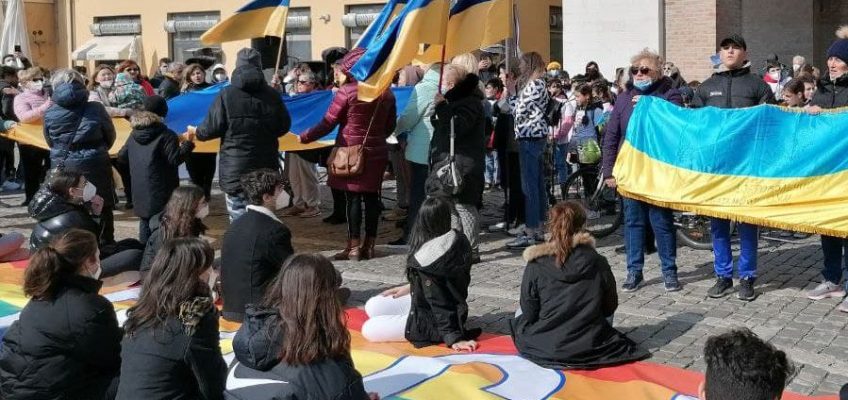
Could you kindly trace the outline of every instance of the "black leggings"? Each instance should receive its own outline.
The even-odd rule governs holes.
[[[381,211],[379,193],[362,193],[346,192],[347,213],[349,238],[359,238],[361,234],[361,227],[363,210],[362,209],[362,203],[365,202],[365,236],[373,238],[377,236],[379,219]]]
[[[191,153],[186,158],[186,168],[189,174],[192,183],[203,189],[205,196],[208,202],[211,197],[211,190],[216,168],[217,153]]]
[[[137,240],[133,239],[125,239],[113,244],[101,247],[101,258],[102,278],[111,277],[123,272],[139,270],[143,254],[144,245]]]
[[[23,168],[25,191],[25,199],[28,203],[34,197],[45,177],[45,175],[50,166],[49,151],[33,146],[19,144],[20,155]]]

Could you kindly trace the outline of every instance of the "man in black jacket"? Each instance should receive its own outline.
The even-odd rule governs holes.
[[[270,169],[260,169],[244,175],[240,185],[248,202],[247,210],[242,217],[234,221],[224,235],[221,253],[222,264],[221,277],[224,303],[223,316],[226,320],[242,322],[246,304],[258,304],[264,295],[266,286],[277,275],[286,259],[294,253],[291,242],[291,232],[277,217],[273,212],[277,198],[283,190],[282,179],[279,173]]]
[[[267,84],[262,69],[260,53],[254,49],[246,48],[239,51],[235,69],[232,74],[231,85],[223,89],[214,101],[206,117],[200,126],[188,132],[195,134],[199,140],[204,141],[221,138],[219,157],[219,185],[226,195],[226,201],[231,223],[244,213],[246,204],[239,182],[241,175],[264,168],[279,170],[278,147],[278,138],[288,132],[291,126],[291,120],[279,94]]]
[[[744,38],[738,35],[731,35],[720,42],[720,55],[722,63],[720,70],[702,84],[691,102],[694,108],[709,106],[728,109],[749,107],[774,102],[775,98],[769,86],[759,77],[751,73],[751,67],[747,57],[747,47]],[[730,221],[716,218],[710,220],[714,254],[714,266],[717,279],[715,285],[707,292],[711,298],[719,298],[727,295],[733,286],[733,259],[730,240]],[[739,259],[739,269],[740,287],[736,296],[741,300],[750,301],[755,299],[754,283],[757,273],[758,227],[740,222],[737,226],[741,242],[741,253]]]

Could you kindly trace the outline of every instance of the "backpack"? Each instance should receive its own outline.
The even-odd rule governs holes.
[[[549,96],[546,107],[544,117],[548,125],[558,127],[562,117],[562,107],[564,103],[560,102],[554,98]]]

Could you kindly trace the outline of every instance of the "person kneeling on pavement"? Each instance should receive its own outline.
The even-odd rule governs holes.
[[[244,317],[246,304],[257,304],[261,299],[269,282],[276,276],[285,260],[294,253],[291,241],[291,231],[274,213],[278,197],[283,190],[282,178],[278,172],[268,169],[261,169],[244,175],[241,180],[240,185],[248,202],[246,213],[232,223],[224,236],[221,253],[222,263],[221,270],[222,296],[224,301],[223,316],[227,320],[241,322]]]

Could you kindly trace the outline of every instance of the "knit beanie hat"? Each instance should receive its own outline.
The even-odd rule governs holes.
[[[151,112],[163,118],[167,115],[168,111],[168,106],[166,101],[163,97],[156,95],[145,98],[143,102],[143,109],[146,111]]]
[[[830,46],[827,52],[827,58],[836,57],[843,61],[843,62],[848,63],[848,24],[839,28],[836,32],[837,40]]]

